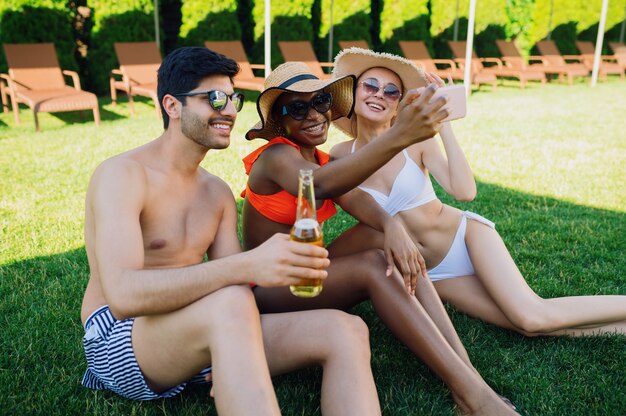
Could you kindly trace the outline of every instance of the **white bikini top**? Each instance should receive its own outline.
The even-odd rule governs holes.
[[[402,152],[405,158],[404,165],[396,177],[388,196],[379,191],[371,188],[360,186],[358,188],[370,194],[375,200],[390,216],[394,216],[399,212],[408,210],[425,204],[437,198],[429,177],[425,176],[417,163],[413,160],[405,149]],[[356,151],[355,150],[356,139],[352,145],[352,152]]]

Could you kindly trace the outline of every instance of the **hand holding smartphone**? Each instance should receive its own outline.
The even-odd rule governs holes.
[[[431,99],[431,102],[444,95],[448,97],[448,103],[442,108],[446,108],[449,112],[449,116],[442,121],[444,122],[459,119],[465,117],[466,113],[466,96],[465,87],[461,84],[454,85],[451,85],[438,88]]]

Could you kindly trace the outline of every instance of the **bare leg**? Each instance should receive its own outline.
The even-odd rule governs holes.
[[[163,391],[192,377],[209,365],[214,364],[213,372],[216,409],[220,414],[245,415],[253,414],[274,415],[280,414],[264,352],[259,314],[249,289],[241,286],[232,286],[217,291],[180,310],[164,315],[140,317],[135,320],[132,334],[134,351],[139,365],[150,387],[156,391]]]
[[[415,293],[418,301],[423,307],[451,346],[465,363],[472,368],[474,368],[464,347],[445,309],[441,300],[430,279],[423,279],[418,279]],[[383,243],[383,234],[366,225],[360,223],[345,232],[340,236],[328,247],[331,257],[357,253],[368,249],[381,248]]]
[[[264,313],[323,308],[334,308],[347,309],[370,297],[376,311],[383,321],[398,338],[427,364],[450,387],[460,407],[471,414],[512,414],[511,409],[503,403],[479,375],[460,358],[440,332],[417,299],[407,293],[402,280],[397,273],[389,277],[385,277],[386,263],[381,252],[373,250],[359,254],[332,259],[321,295],[311,299],[303,299],[292,296],[287,288],[271,289],[257,287],[254,291],[260,310]]]
[[[520,330],[512,324],[489,295],[480,281],[476,276],[466,276],[452,279],[447,279],[434,282],[435,287],[442,300],[453,305],[459,310],[469,315],[500,327],[516,331],[529,336],[533,335]]]
[[[519,332],[528,334],[545,335],[589,335],[603,333],[617,333],[626,334],[626,296],[581,296],[541,299],[528,285],[516,266],[498,233],[490,227],[472,220],[468,220],[466,238],[468,249],[477,275],[484,288],[482,292],[475,282],[471,283],[473,287],[472,293],[481,295],[479,299],[469,299],[464,292],[465,302],[455,293],[460,293],[461,285],[468,286],[467,279],[451,279],[443,285],[437,285],[438,290],[445,288],[444,298],[471,315],[478,316],[491,322],[508,328],[506,320]],[[494,311],[499,309],[502,312],[490,321],[485,311]],[[481,305],[490,297],[495,305]]]
[[[328,247],[330,259],[358,253],[372,249],[382,249],[384,241],[384,234],[366,225],[359,223],[344,232],[331,243]]]
[[[419,303],[423,305],[424,308],[444,337],[454,350],[465,363],[472,368],[474,368],[471,362],[466,350],[461,341],[455,329],[431,280],[426,278],[418,279],[415,293]]]
[[[586,329],[582,328],[559,330],[551,332],[540,333],[536,332],[534,333],[525,331],[513,324],[502,311],[494,300],[489,294],[480,280],[475,276],[467,276],[457,278],[438,281],[433,283],[442,300],[453,305],[459,310],[469,315],[491,324],[507,329],[515,331],[523,335],[531,337],[538,336],[558,336],[562,335],[579,336],[598,334],[600,327]],[[606,332],[610,333],[614,328],[618,328],[618,333],[623,333],[626,328],[626,321],[622,321],[606,326]]]
[[[317,310],[312,311],[261,315],[265,349],[270,370],[273,376],[311,365],[323,365],[323,372],[321,408],[324,415],[380,415],[380,406],[370,364],[370,354],[368,330],[363,321],[357,317],[335,310]]]

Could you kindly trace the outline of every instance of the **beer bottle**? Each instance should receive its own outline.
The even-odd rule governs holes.
[[[316,218],[316,205],[313,180],[313,171],[310,169],[301,169],[299,172],[299,182],[296,221],[291,230],[290,235],[290,239],[294,241],[321,246],[323,246],[323,235],[321,227]],[[319,295],[322,290],[322,279],[301,279],[300,284],[290,286],[291,293],[297,296],[310,298]]]

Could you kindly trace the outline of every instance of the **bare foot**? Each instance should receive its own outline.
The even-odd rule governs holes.
[[[480,416],[518,415],[517,409],[509,399],[503,396],[498,395],[491,390],[485,392],[470,403],[466,403],[457,396],[453,394],[453,397],[457,405],[454,412],[458,415]]]

